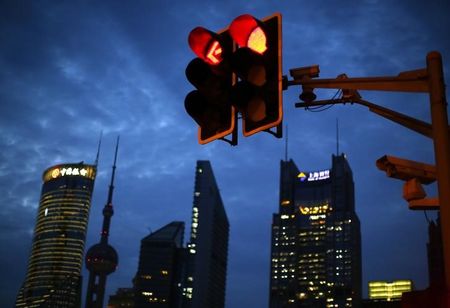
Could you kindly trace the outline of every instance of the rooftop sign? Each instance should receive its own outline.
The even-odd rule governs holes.
[[[299,178],[301,182],[305,182],[305,181],[309,182],[327,179],[330,178],[330,170],[322,170],[324,171],[308,172],[300,172],[297,177]]]
[[[96,174],[95,167],[90,165],[76,164],[69,164],[65,165],[60,165],[52,167],[48,169],[44,172],[43,178],[44,182],[46,182],[57,178],[69,176],[76,176],[85,177],[90,179],[94,179]]]

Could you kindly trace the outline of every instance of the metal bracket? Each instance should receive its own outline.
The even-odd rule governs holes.
[[[238,113],[236,110],[235,115],[235,119],[236,119],[234,128],[232,132],[232,138],[231,140],[227,139],[224,137],[217,139],[228,143],[232,146],[234,146],[238,145],[238,121],[236,120],[240,119],[238,117]]]
[[[409,208],[409,209],[414,210],[438,210],[440,209],[439,198],[426,198],[422,199],[412,200],[408,202]]]
[[[276,129],[276,131],[275,132],[269,129],[265,130],[264,131],[274,136],[279,139],[283,137],[283,126],[282,121],[275,127]]]

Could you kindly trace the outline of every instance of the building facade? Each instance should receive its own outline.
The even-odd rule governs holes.
[[[225,303],[227,263],[228,255],[229,222],[213,172],[211,165],[209,161],[197,161],[196,169],[194,195],[192,213],[191,234],[189,242],[187,245],[187,270],[183,287],[183,307],[192,308],[223,308]]]
[[[79,307],[81,302],[81,272],[86,234],[96,171],[96,166],[81,163],[58,165],[48,168],[43,175],[43,183],[36,224],[33,236],[32,246],[26,278],[18,294],[16,301],[16,307],[25,307],[29,308],[36,307]]]
[[[332,156],[332,169],[309,172],[299,170],[293,161],[281,161],[279,211],[273,215],[271,246],[271,263],[269,304],[270,308],[285,307],[358,307],[361,303],[361,240],[359,220],[355,212],[354,187],[352,172],[344,154]]]
[[[149,235],[141,240],[141,245],[138,269],[134,279],[134,301],[135,307],[159,307],[176,308],[181,307],[181,285],[184,272],[184,257],[185,249],[183,248],[184,222],[172,222]]]

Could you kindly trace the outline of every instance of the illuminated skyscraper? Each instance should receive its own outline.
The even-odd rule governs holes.
[[[209,161],[197,161],[195,181],[194,199],[192,211],[191,238],[187,246],[188,253],[187,260],[187,271],[185,283],[183,287],[184,302],[182,307],[195,308],[223,308],[225,304],[227,262],[229,231],[229,223],[215,178]]]
[[[279,213],[273,214],[270,285],[270,297],[269,302],[271,308],[286,307],[359,307],[361,299],[361,254],[360,223],[355,211],[353,176],[345,155],[332,155],[332,169],[313,172],[300,171],[293,161],[281,161]]]
[[[92,195],[96,173],[96,165],[87,165],[82,163],[58,165],[48,168],[43,175],[43,183],[37,219],[33,237],[31,253],[26,278],[17,296],[16,307],[57,307],[61,308],[70,307],[79,307],[81,294],[81,272],[86,234]]]

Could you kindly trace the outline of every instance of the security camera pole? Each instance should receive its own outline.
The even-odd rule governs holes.
[[[284,80],[284,88],[295,85],[301,85],[303,90],[300,97],[303,102],[295,105],[301,108],[339,103],[357,103],[369,107],[369,110],[433,139],[435,156],[436,174],[441,215],[441,230],[443,242],[443,248],[447,294],[445,307],[450,307],[450,169],[450,151],[449,130],[447,114],[447,106],[441,55],[437,51],[429,52],[426,59],[427,68],[399,73],[399,76],[388,77],[348,78],[345,74],[333,79],[313,79],[319,76],[319,66],[315,66],[291,69],[290,74],[294,79],[288,81],[285,75]],[[431,118],[431,125],[422,121],[371,103],[364,101],[356,90],[367,90],[411,92],[424,92],[430,94]],[[316,95],[312,92],[316,88],[323,88],[342,89],[343,95],[341,99],[315,101]]]

